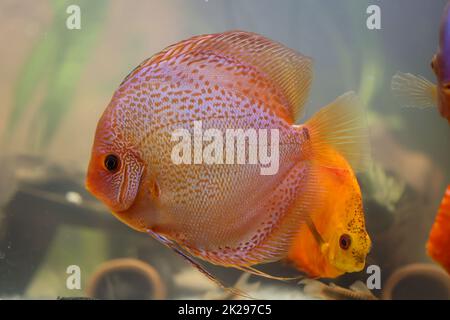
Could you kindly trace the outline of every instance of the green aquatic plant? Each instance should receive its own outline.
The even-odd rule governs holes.
[[[403,181],[389,175],[380,165],[373,163],[370,169],[362,178],[362,183],[367,191],[366,194],[366,200],[373,200],[382,206],[387,208],[389,211],[394,212],[396,206],[404,193],[406,185]]]
[[[375,95],[382,86],[385,69],[383,45],[381,41],[379,32],[366,29],[366,23],[367,15],[354,14],[360,12],[365,13],[370,1],[350,1],[338,6],[344,5],[346,10],[344,12],[346,20],[349,25],[349,30],[353,30],[348,34],[343,34],[337,31],[334,25],[336,22],[334,17],[335,12],[327,7],[330,3],[318,4],[321,8],[320,11],[330,16],[323,19],[323,24],[324,32],[329,34],[328,38],[332,41],[331,45],[334,54],[338,56],[340,63],[340,74],[344,82],[349,85],[359,84],[358,95],[365,104],[369,107]],[[359,50],[351,50],[347,45],[348,41],[356,42],[361,45],[356,46]]]
[[[4,143],[9,144],[20,126],[20,122],[24,115],[29,109],[32,100],[40,90],[44,90],[43,97],[31,122],[29,130],[33,134],[28,134],[29,139],[27,143],[37,151],[44,149],[49,145],[62,120],[69,110],[74,96],[76,87],[86,62],[94,45],[105,15],[107,4],[106,0],[94,1],[84,0],[66,1],[49,0],[54,17],[47,31],[43,32],[42,38],[35,44],[23,66],[16,83],[15,87],[13,104],[4,134]],[[66,20],[69,15],[65,9],[70,5],[78,5],[81,10],[81,30],[71,30],[66,27]]]

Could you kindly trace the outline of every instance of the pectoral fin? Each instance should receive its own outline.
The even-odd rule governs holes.
[[[407,107],[426,108],[437,107],[437,86],[421,76],[416,76],[412,74],[399,72],[392,77],[391,88],[393,93],[401,105]]]

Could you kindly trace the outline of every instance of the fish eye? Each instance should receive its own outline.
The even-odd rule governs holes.
[[[349,248],[351,244],[351,239],[350,235],[346,234],[344,234],[340,236],[339,243],[341,249],[345,250],[349,249]]]
[[[108,154],[105,158],[104,161],[104,165],[106,169],[110,172],[116,172],[119,167],[120,162],[118,157],[116,155],[112,154]]]

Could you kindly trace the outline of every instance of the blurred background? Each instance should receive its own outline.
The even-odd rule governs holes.
[[[382,289],[372,291],[378,297],[383,297],[383,287],[393,280],[405,266],[412,280],[403,283],[409,290],[397,289],[395,298],[449,298],[448,281],[425,254],[425,243],[446,185],[450,183],[450,130],[447,122],[434,110],[403,108],[396,103],[390,89],[391,78],[398,71],[419,74],[435,82],[429,63],[437,48],[440,17],[447,1],[399,0],[341,0],[337,1],[315,0],[168,0],[164,1],[124,0],[60,0],[0,0],[0,270],[0,298],[36,298],[79,297],[112,298],[227,298],[206,279],[173,253],[145,235],[135,232],[116,220],[84,190],[84,178],[97,121],[124,77],[142,61],[169,45],[194,35],[237,29],[258,32],[314,58],[314,80],[307,108],[306,118],[347,90],[357,91],[367,105],[372,147],[373,167],[359,176],[363,191],[368,229],[374,242],[368,263],[380,265],[382,272]],[[263,298],[308,298],[296,283],[279,283],[253,277],[244,278],[236,271],[210,266],[213,272],[230,284],[236,283]],[[73,3],[81,7],[81,30],[70,30],[66,27],[67,7]],[[381,30],[367,30],[367,6],[375,4],[381,8]],[[75,264],[81,269],[81,290],[68,290],[66,268]],[[342,277],[332,281],[346,288],[357,279],[365,282],[367,274],[363,272]],[[297,273],[288,266],[280,263],[262,268],[273,273]]]

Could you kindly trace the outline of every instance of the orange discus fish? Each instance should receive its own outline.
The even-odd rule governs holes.
[[[427,245],[427,251],[430,256],[444,267],[446,271],[450,274],[450,184],[447,188],[431,231]]]
[[[323,195],[316,212],[312,213],[313,225],[303,225],[296,237],[289,251],[288,260],[294,263],[296,267],[314,278],[334,278],[348,272],[357,272],[363,270],[365,263],[365,258],[371,247],[371,241],[365,229],[365,222],[360,188],[353,172],[346,160],[336,151],[330,150],[338,166],[334,167],[321,166],[317,174],[320,180],[329,192]]]
[[[324,108],[303,125],[293,124],[302,116],[312,80],[312,62],[310,58],[257,34],[240,31],[230,31],[225,33],[197,36],[171,46],[142,63],[125,78],[98,122],[86,182],[87,188],[110,208],[116,217],[136,230],[148,233],[183,256],[207,275],[214,278],[196,262],[192,256],[217,264],[264,275],[251,266],[285,259],[302,224],[315,222],[315,214],[324,214],[319,219],[325,221],[332,212],[324,213],[323,200],[335,196],[340,189],[322,180],[323,167],[347,170],[352,178],[350,166],[360,169],[367,162],[367,133],[362,109],[355,95],[351,91]],[[279,155],[278,165],[274,165],[275,171],[267,172],[267,161],[252,161],[251,130],[273,130],[274,134],[261,140],[261,145],[269,148],[271,155]],[[238,145],[244,149],[244,159],[228,158],[228,146],[224,149],[219,144],[228,139],[227,133],[230,129],[249,134]],[[355,192],[340,209],[350,214],[357,208],[359,217],[362,213],[360,192]],[[367,247],[367,233],[364,237],[356,236],[352,244],[353,248]],[[202,130],[211,130],[206,141],[196,142],[200,121]],[[364,260],[367,249],[345,258],[359,263]],[[215,157],[216,162],[204,161],[207,154]],[[174,155],[181,155],[182,161],[174,160]],[[343,183],[356,183],[350,178]]]

